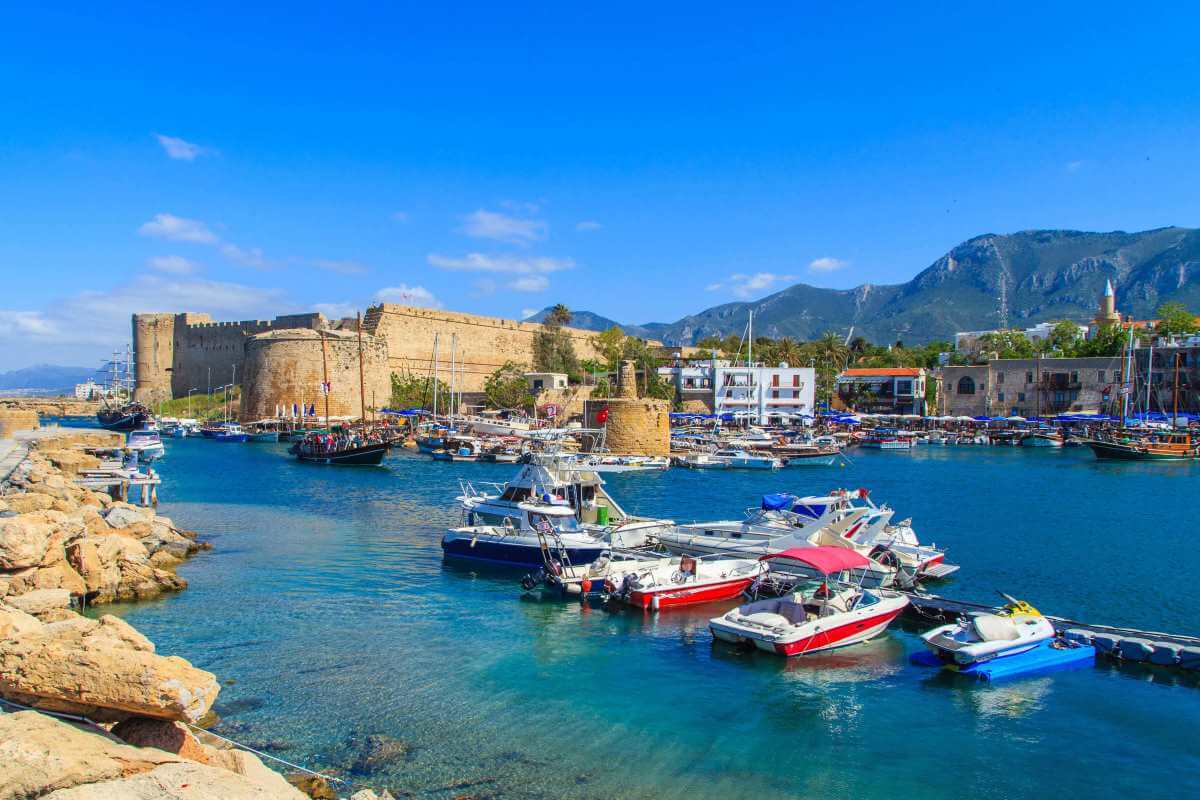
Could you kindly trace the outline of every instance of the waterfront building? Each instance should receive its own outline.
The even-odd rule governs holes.
[[[535,395],[539,394],[545,390],[562,390],[568,387],[568,375],[561,373],[537,372],[529,372],[524,374],[530,392]]]
[[[1044,416],[1068,412],[1098,412],[1104,410],[1115,393],[1119,393],[1123,381],[1122,356],[1107,357],[1012,359],[993,359],[983,365],[945,367],[941,370],[943,389],[939,411],[942,415],[967,416]]]
[[[658,368],[659,377],[674,385],[677,398],[685,409],[718,414],[733,414],[760,424],[787,420],[798,415],[813,415],[815,402],[815,369],[808,367],[792,367],[784,362],[774,367],[761,364],[733,364],[726,360],[713,359],[683,363]]]
[[[926,411],[926,388],[928,376],[925,368],[857,368],[844,370],[836,379],[836,394],[840,405],[847,410],[865,413],[888,414],[911,414],[924,415]]]

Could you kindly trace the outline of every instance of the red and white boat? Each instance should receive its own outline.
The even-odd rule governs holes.
[[[755,579],[767,572],[767,564],[757,559],[722,558],[710,559],[683,556],[659,559],[624,575],[619,582],[609,581],[610,596],[636,607],[656,611],[667,608],[730,600],[742,594]]]
[[[780,558],[802,563],[823,578],[806,582],[789,595],[747,603],[721,616],[710,620],[709,627],[716,639],[739,644],[751,644],[762,650],[786,656],[794,656],[823,651],[867,641],[882,633],[910,602],[904,594],[886,589],[864,589],[861,584],[861,575],[869,563],[868,558],[853,550],[827,545],[792,549],[763,557],[763,561]],[[851,582],[852,570],[860,575],[859,584]]]

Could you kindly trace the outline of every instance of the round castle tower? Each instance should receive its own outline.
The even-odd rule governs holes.
[[[152,407],[155,403],[172,398],[171,373],[173,357],[175,315],[170,313],[145,313],[132,315],[132,334],[135,377],[134,400]]]
[[[386,342],[370,334],[362,333],[363,380],[365,384],[365,405],[360,390],[358,334],[353,331],[335,330],[287,329],[260,334],[249,338],[245,345],[243,388],[240,416],[245,421],[276,417],[277,412],[290,415],[293,406],[315,406],[316,417],[322,420],[325,413],[324,396],[321,390],[322,376],[327,373],[331,389],[329,397],[329,414],[334,417],[360,417],[363,404],[367,409],[387,407],[391,391]],[[324,341],[324,371],[322,337]]]
[[[621,364],[618,396],[610,399],[589,400],[585,402],[585,418],[588,425],[606,428],[605,444],[611,452],[618,454],[657,455],[670,455],[669,401],[638,397],[636,373],[633,361],[625,361]],[[597,416],[604,408],[608,411],[607,422],[602,426],[597,426]]]

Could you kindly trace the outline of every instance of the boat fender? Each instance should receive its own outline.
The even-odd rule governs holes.
[[[660,603],[659,596],[656,594],[651,597],[651,611],[658,612],[660,607]]]
[[[592,582],[590,578],[586,577],[582,579],[580,586],[581,586],[582,593],[586,594],[590,592],[592,587]]]

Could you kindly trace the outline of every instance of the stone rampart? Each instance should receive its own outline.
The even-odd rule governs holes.
[[[463,389],[469,392],[481,391],[487,377],[507,361],[526,366],[531,365],[534,338],[543,325],[434,309],[387,304],[369,308],[364,324],[366,328],[387,342],[390,371],[426,373],[432,368],[435,334],[438,340],[438,359],[441,373],[448,382],[453,337],[457,335],[456,360],[461,366]],[[599,357],[592,343],[595,332],[571,328],[564,328],[572,340],[579,359]]]

